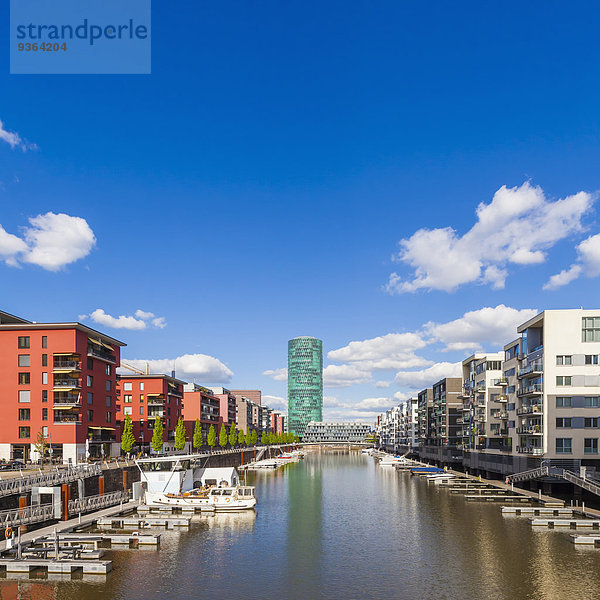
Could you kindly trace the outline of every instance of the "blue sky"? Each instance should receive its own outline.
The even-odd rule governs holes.
[[[164,368],[178,356],[178,374],[202,383],[261,389],[278,408],[286,394],[284,375],[288,339],[302,334],[323,338],[326,360],[326,417],[370,420],[379,411],[456,368],[452,365],[476,348],[496,350],[518,323],[538,308],[597,307],[600,244],[597,205],[600,125],[598,63],[600,9],[592,3],[531,3],[287,2],[179,2],[177,7],[154,0],[152,30],[152,75],[56,76],[8,75],[8,56],[0,76],[0,225],[8,235],[0,236],[0,308],[34,320],[67,321],[79,319],[127,342],[124,359],[157,360],[155,368]],[[8,5],[2,4],[0,16],[8,28]],[[123,322],[109,320],[122,315],[133,318]]]

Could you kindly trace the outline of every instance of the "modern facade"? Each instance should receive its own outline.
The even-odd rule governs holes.
[[[573,309],[569,310],[546,310],[519,326],[516,331],[517,337],[503,346],[503,352],[484,352],[475,354],[464,360],[462,366],[462,378],[446,378],[420,393],[418,399],[418,418],[419,456],[442,464],[459,464],[471,471],[502,475],[521,472],[544,465],[577,470],[581,467],[600,467],[600,310]],[[391,412],[378,417],[378,432],[380,440],[396,441],[389,424]]]
[[[242,396],[248,398],[252,401],[258,405],[262,405],[262,394],[261,390],[231,390],[231,393],[235,396]]]
[[[117,407],[117,425],[121,431],[125,417],[130,416],[132,420],[134,436],[142,450],[149,453],[157,417],[161,419],[163,430],[163,452],[174,451],[175,429],[179,418],[183,416],[183,390],[185,382],[164,374],[134,374],[118,376],[119,401]]]
[[[186,429],[186,435],[187,439],[192,440],[196,422],[199,419],[203,438],[205,444],[211,425],[214,426],[217,436],[222,422],[220,411],[221,402],[214,394],[212,389],[204,387],[194,383],[186,383],[183,387],[183,418]]]
[[[288,341],[288,430],[302,438],[309,422],[322,422],[323,393],[323,370],[322,341],[312,337],[298,337]]]
[[[312,421],[307,424],[304,434],[303,441],[307,443],[364,443],[372,431],[372,427],[369,423],[337,422],[314,422]]]
[[[223,387],[211,387],[208,389],[212,390],[214,396],[219,399],[220,406],[219,407],[219,412],[222,422],[229,427],[233,424],[236,424],[236,395],[234,392]]]
[[[120,363],[120,349],[124,343],[79,323],[34,323],[0,311],[0,420],[0,458],[8,459],[35,460],[39,457],[35,449],[36,438],[41,432],[49,445],[53,458],[68,463],[80,462],[88,456],[107,457],[119,453],[116,419],[117,392],[116,369]]]

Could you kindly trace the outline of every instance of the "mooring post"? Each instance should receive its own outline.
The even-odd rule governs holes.
[[[20,496],[18,499],[19,509],[23,509],[27,507],[27,496]],[[22,525],[24,533],[27,529],[26,526]],[[23,517],[23,511],[20,511],[21,520]]]

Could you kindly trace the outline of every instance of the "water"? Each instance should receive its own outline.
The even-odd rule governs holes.
[[[104,579],[86,575],[86,580],[34,581],[1,581],[0,598],[87,600],[119,599],[172,600],[196,598],[281,600],[346,599],[488,600],[503,599],[600,599],[600,550],[574,548],[565,531],[533,531],[526,518],[503,518],[498,505],[465,502],[463,498],[394,469],[378,467],[371,458],[360,454],[323,453],[308,455],[304,461],[273,472],[258,473],[255,477],[259,502],[257,512],[196,517],[197,522],[186,532],[164,532],[160,550],[118,550],[107,554],[114,562],[114,571]]]

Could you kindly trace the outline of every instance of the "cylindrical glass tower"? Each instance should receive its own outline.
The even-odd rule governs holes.
[[[301,437],[304,435],[307,424],[311,421],[322,421],[323,391],[323,372],[322,341],[312,337],[299,337],[288,341],[288,430]]]

